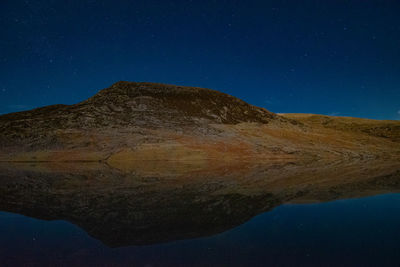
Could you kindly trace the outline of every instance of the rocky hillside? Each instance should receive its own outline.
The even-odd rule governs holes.
[[[167,85],[152,83],[118,82],[110,87],[101,91],[93,97],[77,105],[83,107],[87,110],[100,117],[112,114],[119,119],[130,125],[142,125],[155,127],[164,126],[167,122],[172,123],[178,126],[187,125],[204,122],[211,123],[236,124],[242,122],[248,122],[267,123],[271,120],[276,118],[276,115],[262,108],[253,106],[235,97],[216,91],[202,88]],[[95,125],[103,125],[104,122],[100,121]]]
[[[208,89],[149,83],[126,82],[120,81],[110,87],[102,90],[90,99],[74,105],[56,105],[0,116],[0,129],[3,137],[7,136],[12,138],[19,137],[27,137],[39,132],[44,132],[54,129],[62,129],[73,128],[84,129],[110,127],[141,126],[148,128],[193,126],[193,125],[214,123],[221,124],[235,124],[244,122],[267,123],[279,116],[262,108],[253,106],[235,97],[216,91]]]
[[[102,90],[90,99],[74,105],[54,105],[27,111],[8,114],[0,116],[0,145],[4,147],[12,145],[20,145],[24,146],[28,143],[33,148],[43,148],[62,147],[60,140],[60,131],[74,130],[85,131],[104,129],[143,128],[147,129],[180,130],[180,131],[197,128],[201,132],[211,124],[235,124],[243,122],[261,123],[265,124],[278,118],[277,115],[264,109],[253,106],[239,99],[220,92],[208,89],[149,83],[126,82],[120,81],[110,87]]]
[[[330,117],[305,119],[300,116],[280,116],[262,108],[256,107],[232,96],[209,89],[149,83],[119,82],[108,88],[104,89],[89,99],[73,105],[56,105],[0,116],[0,161],[104,161],[116,163],[144,160],[255,160],[295,158],[336,157],[374,157],[378,155],[398,156],[400,122],[381,122],[356,124]]]

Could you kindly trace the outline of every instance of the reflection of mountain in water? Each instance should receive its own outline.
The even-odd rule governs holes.
[[[186,163],[160,162],[141,162],[133,166],[116,169],[104,165],[91,163],[79,165],[67,164],[45,164],[31,165],[25,164],[5,165],[0,167],[0,209],[42,219],[52,220],[59,219],[69,221],[81,227],[91,235],[112,247],[151,244],[212,235],[225,231],[245,222],[257,214],[267,211],[281,204],[291,202],[314,202],[400,191],[400,163],[392,161],[373,160],[352,162],[315,162],[304,164],[285,162],[272,162],[267,165],[256,165],[242,162],[227,166],[214,163],[206,168],[197,166],[195,162]]]

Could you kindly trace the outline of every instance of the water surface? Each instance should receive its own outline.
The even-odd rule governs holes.
[[[110,248],[88,235],[78,227],[65,221],[45,221],[5,212],[0,212],[0,257],[2,266],[26,263],[41,265],[62,264],[103,265],[114,264],[129,265],[133,262],[139,266],[188,265],[247,265],[260,266],[265,264],[282,265],[298,265],[397,266],[400,262],[400,247],[398,246],[400,238],[400,194],[387,194],[365,198],[335,201],[329,203],[294,205],[284,205],[255,217],[246,223],[226,232],[209,237],[145,246],[134,246],[119,248]]]
[[[400,262],[398,243],[400,239],[400,167],[398,162],[376,161],[372,162],[317,162],[301,164],[291,162],[264,164],[260,166],[217,166],[205,169],[199,169],[192,165],[186,166],[157,165],[118,169],[102,165],[10,165],[0,166],[0,266],[7,266],[111,266],[263,266],[267,265],[292,266],[398,266]]]

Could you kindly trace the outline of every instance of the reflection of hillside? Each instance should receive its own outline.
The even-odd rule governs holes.
[[[0,209],[48,220],[61,219],[77,224],[93,236],[110,246],[120,246],[150,244],[211,235],[225,231],[245,222],[257,214],[267,211],[283,203],[314,202],[400,191],[400,163],[386,160],[357,160],[359,161],[334,162],[316,161],[305,164],[277,161],[261,165],[249,162],[232,163],[202,162],[136,162],[136,165],[110,167],[105,164],[92,163],[84,164],[14,164],[0,165]]]

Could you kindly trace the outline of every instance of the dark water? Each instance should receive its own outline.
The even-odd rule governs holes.
[[[12,213],[0,212],[0,266],[10,266],[85,265],[106,266],[115,265],[138,266],[205,266],[209,265],[226,266],[263,266],[267,265],[278,266],[400,266],[400,194],[384,194],[365,198],[341,200],[315,204],[289,204],[278,206],[271,211],[260,214],[245,223],[224,232],[211,236],[151,245],[110,248],[98,240],[91,237],[82,229],[66,221],[48,221],[35,219]]]
[[[396,160],[373,159],[348,161],[276,162],[258,164],[242,162],[231,165],[217,162],[206,166],[199,162],[186,163],[156,162],[134,162],[135,164],[112,166],[100,163],[77,164],[73,163],[7,164],[0,165],[0,266],[323,266],[400,266],[400,162]]]

